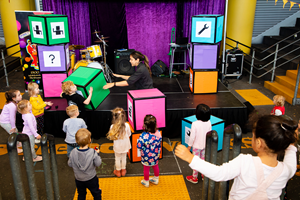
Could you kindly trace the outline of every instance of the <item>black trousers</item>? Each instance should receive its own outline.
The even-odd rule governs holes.
[[[101,194],[102,192],[100,188],[99,190],[99,185],[97,176],[95,176],[95,177],[87,181],[79,181],[75,179],[76,185],[78,192],[78,200],[85,200],[86,198],[86,189],[88,188],[93,196],[95,200],[101,200]]]

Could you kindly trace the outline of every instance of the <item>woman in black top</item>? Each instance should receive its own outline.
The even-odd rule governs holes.
[[[115,76],[124,79],[124,81],[109,83],[103,87],[103,89],[107,89],[112,87],[115,86],[128,86],[133,84],[135,85],[137,89],[148,89],[153,88],[153,82],[151,76],[152,74],[149,65],[149,61],[147,56],[137,51],[135,51],[130,54],[130,62],[132,66],[133,67],[137,66],[135,73],[130,76],[116,74],[112,74]]]

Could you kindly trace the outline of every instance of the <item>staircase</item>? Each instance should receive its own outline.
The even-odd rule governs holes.
[[[18,57],[14,55],[14,56],[9,57],[5,58],[5,64],[6,66],[7,73],[11,72],[12,71],[21,65],[20,58],[21,57]],[[3,62],[1,52],[1,50],[6,48],[5,46],[1,45],[0,46],[0,78],[4,78],[5,74],[4,75]],[[4,54],[5,57],[7,56],[7,52],[5,49]]]
[[[294,97],[294,93],[296,82],[298,67],[300,61],[300,57],[296,58],[294,57],[300,55],[300,41],[295,43],[278,52],[277,57],[276,66],[283,65],[275,70],[275,78],[274,82],[270,82],[271,78],[272,72],[271,72],[261,78],[265,79],[264,87],[272,91],[273,93],[281,95],[285,97],[287,102],[292,103]],[[253,44],[252,46],[255,50],[255,58],[262,59],[276,51],[276,46],[275,46],[264,52],[263,51],[271,46],[284,39],[288,37],[288,39],[280,43],[279,44],[279,50],[287,45],[292,43],[296,40],[300,38],[300,33],[294,34],[300,30],[300,17],[296,21],[295,27],[280,27],[280,36],[264,36],[263,44]],[[274,55],[273,55],[263,61],[255,61],[255,67],[259,68],[274,60]],[[266,68],[261,70],[253,69],[253,73],[258,76],[264,73],[268,70],[272,69],[273,63]],[[245,68],[250,71],[251,59],[250,57],[245,57]],[[300,98],[300,90],[298,90],[297,98]]]

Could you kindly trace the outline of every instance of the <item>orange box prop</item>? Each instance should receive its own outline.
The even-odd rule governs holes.
[[[132,148],[131,148],[127,154],[129,159],[131,163],[140,162],[141,160],[140,151],[137,147],[137,142],[142,132],[143,131],[135,132],[134,131],[130,124],[130,127],[132,135],[130,136],[130,140]],[[161,142],[161,150],[159,158],[159,160],[163,158],[162,154],[163,148],[163,139]],[[162,135],[162,131],[160,130],[161,135]],[[129,124],[128,121],[127,123]]]
[[[191,92],[195,94],[200,94],[217,93],[218,77],[218,70],[216,69],[194,69],[190,68],[189,87]]]

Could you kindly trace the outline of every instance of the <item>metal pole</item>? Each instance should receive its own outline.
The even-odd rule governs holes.
[[[40,6],[40,1],[39,0],[35,0],[35,5],[36,11],[41,11]]]
[[[249,80],[249,84],[251,84],[252,80],[253,68],[254,64],[255,50],[254,48],[252,54],[251,66]]]
[[[17,200],[21,200],[26,199],[25,192],[23,184],[21,177],[20,163],[19,162],[18,155],[16,147],[17,135],[17,133],[13,133],[8,137],[7,147],[10,163],[12,174],[14,184],[15,192]]]
[[[227,29],[227,24],[228,8],[228,0],[226,0],[225,5],[225,9],[224,24],[223,40],[223,45],[222,60],[222,83],[223,81],[223,77],[225,65],[225,49],[226,43],[227,31],[226,33]]]
[[[47,134],[42,135],[41,144],[43,159],[43,165],[44,169],[45,183],[47,198],[49,200],[55,199],[54,198],[53,193],[53,189],[51,175],[50,164],[50,160],[48,152],[47,139]]]
[[[53,135],[49,135],[48,133],[47,137],[48,136],[50,151],[51,163],[52,171],[52,175],[54,191],[55,199],[58,200],[60,199],[59,185],[58,176],[58,170],[56,156],[55,142],[54,137]]]
[[[218,140],[218,135],[216,131],[213,130],[208,133],[209,134],[211,134],[211,154],[210,161],[212,164],[216,164],[217,162],[217,156]],[[208,200],[214,200],[215,188],[215,181],[214,181],[210,179],[209,182],[208,196]]]
[[[211,134],[207,134],[209,133],[212,132],[211,131],[207,133],[206,137],[206,141],[205,156],[205,161],[210,162],[211,150],[211,142],[212,144],[211,138]],[[208,190],[209,180],[208,178],[204,176],[203,184],[202,195],[202,199],[204,200],[208,199]]]
[[[229,157],[230,141],[231,134],[233,133],[233,124],[228,126],[224,129],[223,145],[222,152],[222,163],[225,163],[229,161]],[[224,182],[220,182],[219,187],[219,200],[224,200],[228,199],[227,197],[228,185],[228,181],[222,181]]]
[[[234,136],[233,151],[233,160],[236,157],[241,153],[242,131],[239,125],[238,124],[234,124],[233,126]]]
[[[5,62],[5,58],[3,49],[1,49],[1,54],[3,62],[4,74],[5,74],[7,87],[9,87],[8,76]]]
[[[279,45],[278,43],[276,46],[276,49],[274,57],[273,67],[271,81],[272,83],[274,80],[276,66],[277,57]]]
[[[299,85],[300,76],[299,69],[299,63],[298,65],[298,69],[296,83],[294,93],[294,97],[292,103],[292,105],[296,105],[297,103],[297,96]]]

